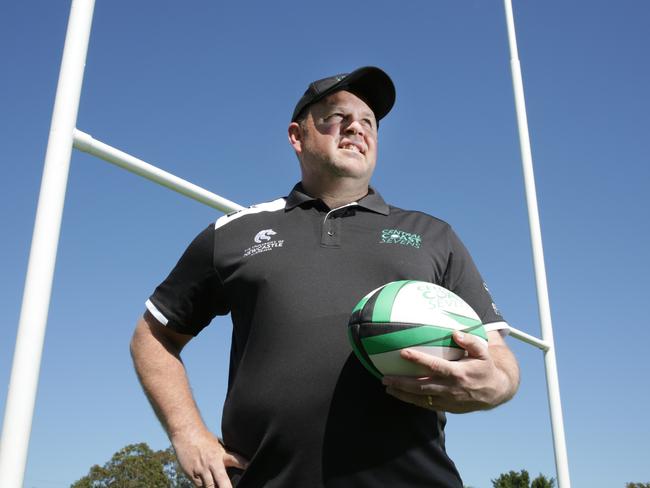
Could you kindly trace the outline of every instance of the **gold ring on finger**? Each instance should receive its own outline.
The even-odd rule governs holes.
[[[428,407],[431,408],[433,408],[433,399],[431,395],[427,395],[426,398]]]

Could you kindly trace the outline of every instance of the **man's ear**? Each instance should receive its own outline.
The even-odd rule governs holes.
[[[302,149],[303,133],[302,127],[296,122],[292,122],[288,127],[288,138],[290,143],[298,155],[300,154]]]

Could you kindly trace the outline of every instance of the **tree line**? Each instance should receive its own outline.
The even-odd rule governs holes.
[[[87,475],[72,484],[70,488],[193,488],[193,484],[185,475],[179,465],[172,447],[154,452],[146,443],[129,444],[116,452],[103,466],[95,465],[91,467]],[[511,471],[491,480],[492,488],[555,488],[555,479],[540,474],[531,481],[529,473],[525,470],[518,471]],[[624,488],[650,488],[650,483],[628,482]]]

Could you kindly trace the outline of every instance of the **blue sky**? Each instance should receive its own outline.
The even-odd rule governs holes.
[[[245,206],[286,194],[299,176],[297,162],[285,137],[292,108],[310,81],[365,65],[379,65],[391,75],[397,87],[397,106],[381,124],[379,162],[373,183],[388,201],[401,207],[426,211],[451,223],[470,249],[502,312],[515,327],[540,336],[502,2],[492,1],[366,1],[334,5],[287,2],[196,2],[97,0],[77,128]],[[650,138],[649,3],[643,0],[514,2],[515,15],[529,117],[573,487],[622,488],[626,481],[650,481],[647,407],[650,403],[647,308],[649,228]],[[26,475],[25,488],[66,487],[127,443],[144,441],[159,449],[169,444],[141,392],[130,363],[128,340],[149,294],[165,276],[191,238],[219,213],[80,152],[73,155]],[[42,1],[0,3],[0,166],[0,215],[4,229],[0,245],[0,404],[4,409],[37,199],[70,2]],[[491,412],[449,416],[447,447],[469,486],[490,487],[490,479],[510,469],[555,475],[541,352],[511,339],[522,368],[522,386],[516,399]],[[199,404],[209,425],[218,432],[226,381],[230,322],[221,317],[188,346],[184,356]]]

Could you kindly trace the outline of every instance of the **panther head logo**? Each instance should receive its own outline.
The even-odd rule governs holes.
[[[265,229],[267,230],[262,230],[255,235],[254,240],[257,243],[261,243],[264,241],[270,241],[272,236],[277,234],[274,230],[270,229]]]

